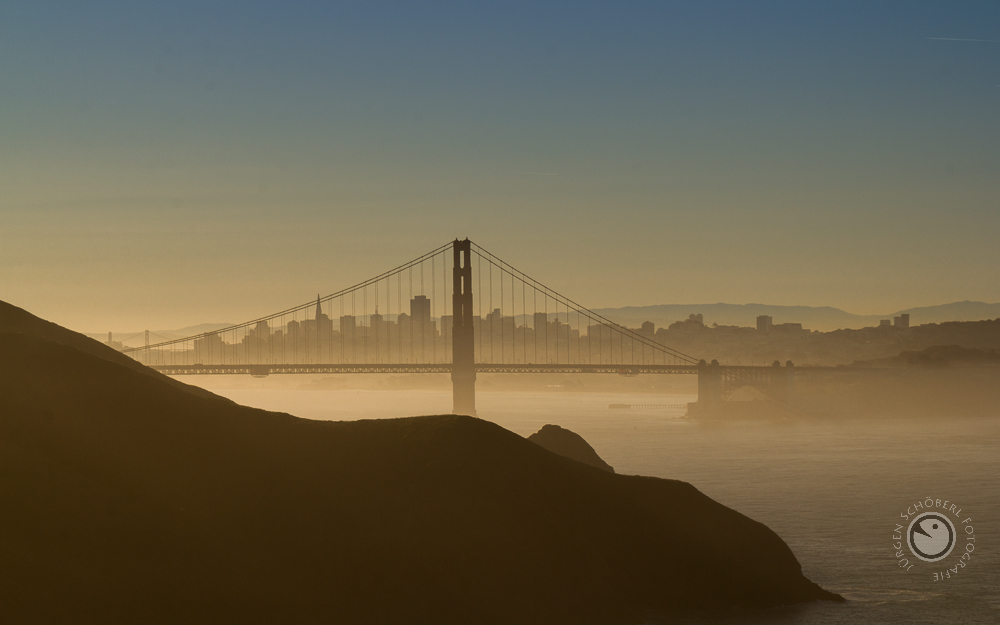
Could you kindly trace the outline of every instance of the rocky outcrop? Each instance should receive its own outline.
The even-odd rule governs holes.
[[[593,448],[584,438],[570,430],[548,423],[537,432],[529,436],[528,440],[546,449],[551,452],[611,473],[615,472],[613,468],[600,457]]]

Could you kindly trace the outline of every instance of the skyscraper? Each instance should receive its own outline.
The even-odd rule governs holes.
[[[425,295],[416,295],[410,302],[410,326],[412,334],[411,352],[416,362],[429,362],[434,351],[434,328],[431,316],[431,301]]]

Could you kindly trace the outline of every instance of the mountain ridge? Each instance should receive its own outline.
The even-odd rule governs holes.
[[[683,320],[692,314],[703,314],[705,324],[734,325],[755,327],[757,315],[771,315],[774,323],[802,323],[806,329],[828,331],[839,329],[856,329],[877,325],[881,319],[891,319],[902,314],[910,314],[910,326],[951,321],[976,321],[1000,318],[1000,303],[989,303],[972,301],[963,301],[939,305],[910,308],[883,315],[863,315],[851,313],[831,306],[774,305],[757,303],[739,304],[718,303],[710,304],[667,304],[594,309],[595,312],[624,325],[636,327],[644,321],[652,321],[658,327],[668,326],[673,322]]]

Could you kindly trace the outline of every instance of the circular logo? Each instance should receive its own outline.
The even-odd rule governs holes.
[[[935,512],[924,512],[913,519],[909,526],[907,533],[907,544],[912,554],[923,561],[935,562],[946,558],[954,547],[956,540],[956,533],[953,523],[945,516]]]

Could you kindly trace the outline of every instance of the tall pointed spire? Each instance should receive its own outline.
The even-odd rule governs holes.
[[[321,295],[317,294],[316,313],[316,317],[315,317],[317,321],[319,320],[322,314],[322,312],[320,300],[320,296]]]

